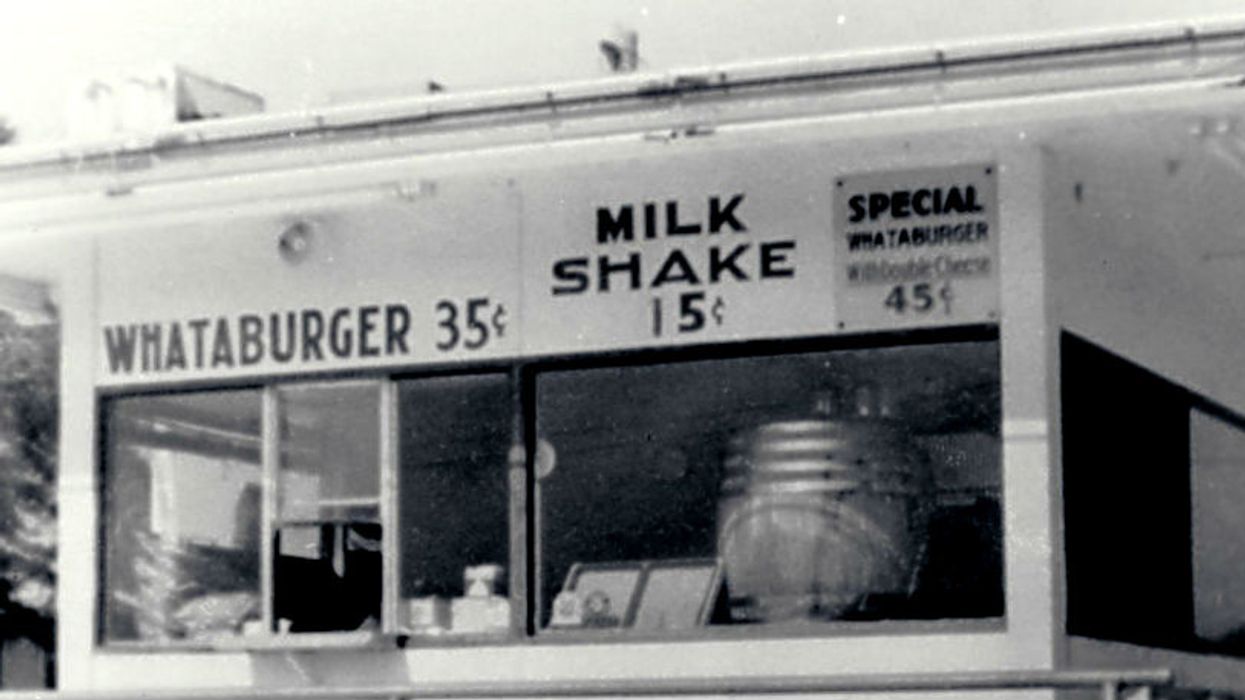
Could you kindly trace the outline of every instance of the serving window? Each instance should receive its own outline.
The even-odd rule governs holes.
[[[105,530],[103,608],[103,635],[106,641],[191,642],[290,632],[325,632],[380,628],[384,510],[381,500],[381,385],[373,382],[128,397],[108,401],[105,420],[104,511]]]
[[[105,421],[107,445],[103,500],[104,541],[103,636],[110,641],[166,641],[191,638],[226,630],[255,629],[261,622],[261,524],[259,513],[263,481],[261,427],[261,391],[243,390],[125,398],[110,401]]]
[[[515,626],[508,592],[510,500],[508,471],[513,411],[508,373],[412,379],[279,385],[235,391],[207,391],[115,398],[105,403],[103,617],[104,642],[235,644],[315,633],[371,632],[392,635],[507,635]]]
[[[709,356],[678,352],[599,360],[550,361],[490,372],[271,385],[245,389],[122,396],[104,401],[102,635],[105,643],[175,644],[296,638],[301,634],[372,632],[422,641],[562,636],[695,634],[705,628],[830,630],[836,621],[989,619],[1003,614],[999,357],[994,338],[925,343],[918,336],[888,336],[884,345],[804,349],[720,347]]]
[[[400,466],[398,477],[400,556],[398,627],[404,632],[425,638],[445,635],[506,636],[522,628],[523,599],[509,585],[512,569],[510,548],[511,498],[509,474],[514,414],[510,375],[500,373],[398,381],[397,402]],[[514,497],[522,498],[522,480]]]
[[[610,627],[642,631],[687,630],[706,625],[800,625],[847,620],[975,618],[1002,615],[1001,537],[999,505],[999,375],[996,343],[981,342],[821,352],[549,371],[536,376],[536,426],[548,457],[538,465],[541,549],[540,628],[547,631]]]
[[[270,490],[277,503],[270,530],[273,543],[272,620],[278,631],[321,632],[378,628],[381,618],[383,520],[381,489],[381,392],[378,383],[278,387],[275,392],[278,433],[275,440],[279,455],[278,475]]]

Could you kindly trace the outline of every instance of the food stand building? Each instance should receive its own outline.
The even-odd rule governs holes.
[[[1240,571],[1245,475],[1245,382],[1235,368],[1245,332],[1240,266],[1245,173],[1242,25],[1210,26],[722,67],[563,85],[181,125],[139,141],[11,151],[0,156],[0,265],[7,276],[40,284],[57,305],[61,334],[58,692],[71,697],[145,692],[177,697],[459,697],[971,691],[1045,698],[1056,688],[1176,687],[1245,692],[1245,586]]]

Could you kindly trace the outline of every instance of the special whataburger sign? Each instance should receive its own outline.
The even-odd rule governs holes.
[[[738,151],[681,158],[644,158],[542,171],[517,180],[481,179],[440,183],[432,200],[377,199],[295,212],[300,227],[311,231],[305,259],[292,260],[277,251],[278,235],[291,221],[290,212],[224,215],[169,228],[100,239],[99,383],[128,384],[465,361],[982,322],[997,316],[997,198],[993,168],[975,165],[859,175],[836,174],[824,154]]]
[[[974,321],[998,317],[998,207],[994,167],[982,165],[879,173],[838,178],[835,185],[835,290],[840,325],[844,328],[909,327],[932,321]]]

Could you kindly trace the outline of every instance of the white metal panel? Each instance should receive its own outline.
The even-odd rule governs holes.
[[[505,328],[518,298],[518,204],[507,181],[433,182],[406,197],[393,194],[350,196],[338,203],[296,199],[238,214],[229,209],[199,211],[181,220],[116,232],[100,240],[98,378],[105,385],[231,378],[490,357],[517,353],[519,332]],[[491,300],[476,312],[488,326],[489,340],[476,348],[466,306],[474,298]],[[450,312],[437,308],[443,302],[455,305],[455,332],[445,327]],[[462,339],[447,348],[449,334],[457,332]]]
[[[1245,346],[1245,311],[1239,302],[1243,290],[1240,264],[1241,222],[1245,214],[1241,174],[1218,156],[1200,129],[1210,120],[1204,111],[1164,119],[1137,119],[1086,125],[1082,130],[1048,142],[1044,151],[1044,210],[1048,223],[1044,236],[1048,284],[1048,345],[1057,349],[1059,334],[1068,331],[1238,414],[1245,411],[1245,378],[1239,370],[1241,346]],[[1189,683],[1235,690],[1244,689],[1245,663],[1241,658],[1144,647],[1140,645],[1069,637],[1061,628],[1058,642],[1072,665],[1157,663],[1172,667]],[[1058,397],[1059,357],[1052,349],[1047,383],[1052,397]],[[1058,549],[1053,562],[1062,587],[1063,561]],[[1150,563],[1141,563],[1121,579],[1141,575]],[[1056,430],[1061,422],[1058,402],[1050,407]],[[1057,514],[1062,510],[1062,501],[1056,496],[1049,505]],[[1057,486],[1060,454],[1053,455]],[[1062,623],[1063,611],[1056,609],[1056,620]],[[1056,543],[1065,533],[1055,530]]]
[[[834,329],[834,298],[832,285],[831,202],[834,163],[822,147],[762,147],[712,152],[709,144],[678,149],[659,142],[637,146],[634,157],[545,172],[525,181],[525,224],[524,293],[528,351],[539,354],[824,333]],[[617,223],[625,216],[626,231]]]

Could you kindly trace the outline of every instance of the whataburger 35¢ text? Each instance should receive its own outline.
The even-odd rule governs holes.
[[[292,362],[308,363],[326,360],[406,355],[411,349],[411,311],[404,303],[337,308],[327,311],[316,309],[290,310],[263,315],[251,313],[170,321],[112,325],[102,329],[108,369],[112,374],[229,368],[255,365],[268,361],[282,364]]]

